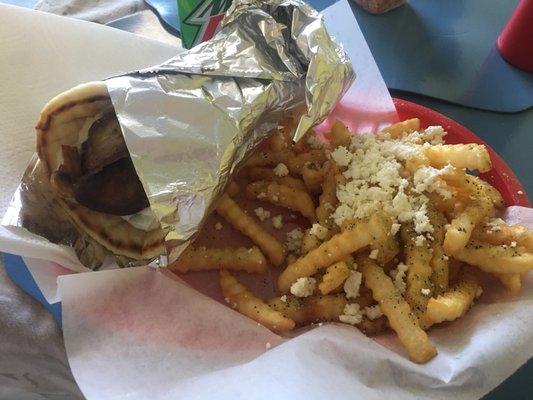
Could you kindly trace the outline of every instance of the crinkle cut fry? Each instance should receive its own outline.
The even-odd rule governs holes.
[[[298,278],[311,276],[323,269],[334,263],[342,260],[352,253],[375,242],[385,239],[390,231],[392,223],[389,217],[380,212],[373,215],[365,222],[356,223],[349,226],[342,232],[334,236],[329,240],[300,258],[295,262],[289,265],[280,275],[278,279],[278,289],[283,293],[288,292],[291,286]]]
[[[283,121],[282,124],[283,126],[281,130],[277,129],[272,133],[268,140],[269,147],[271,151],[276,152],[282,151],[292,146],[292,141],[291,132],[294,126],[294,122],[291,118],[291,120]]]
[[[492,273],[511,293],[515,294],[521,291],[522,284],[521,275],[518,273],[512,273],[508,274],[504,273]]]
[[[301,179],[290,176],[277,176],[272,168],[258,167],[253,167],[248,170],[248,174],[249,178],[253,181],[272,181],[286,186],[305,191],[308,189],[305,184]]]
[[[371,246],[372,249],[378,251],[376,260],[380,265],[384,265],[392,260],[399,254],[400,250],[400,246],[396,236],[390,235],[384,240],[377,242]]]
[[[343,284],[350,274],[350,270],[347,263],[344,261],[340,261],[327,267],[326,271],[318,287],[320,292],[325,295],[336,289]]]
[[[279,184],[274,182],[264,181],[256,181],[247,185],[246,190],[246,195],[250,198],[267,201],[273,204],[287,208],[301,213],[304,217],[308,218],[312,223],[315,219],[315,209],[313,201],[307,192]]]
[[[322,192],[319,197],[319,205],[316,209],[316,216],[318,221],[321,225],[330,229],[333,227],[334,223],[330,217],[332,213],[335,209],[338,203],[336,192],[337,188],[336,175],[340,172],[337,166],[334,162],[330,162],[328,166],[328,170],[322,183]]]
[[[307,162],[301,169],[301,174],[307,189],[311,193],[319,193],[320,191],[322,182],[323,182],[328,169],[328,165],[321,165],[311,162]]]
[[[445,226],[447,222],[446,217],[440,212],[432,207],[430,207],[428,215],[430,222],[434,229],[433,235],[434,239],[432,244],[433,254],[431,261],[432,273],[431,279],[433,283],[434,291],[433,295],[439,295],[448,290],[449,280],[449,257],[444,254],[443,244],[445,232]]]
[[[243,247],[235,248],[216,248],[196,247],[190,246],[182,253],[176,261],[169,266],[170,269],[178,272],[201,271],[218,269],[222,269],[238,271],[245,271],[251,273],[261,273],[266,271],[266,260],[258,247],[247,248]]]
[[[302,254],[306,254],[310,251],[318,247],[322,242],[317,236],[311,233],[311,228],[310,228],[305,231],[302,239],[300,253]]]
[[[268,303],[274,310],[278,311],[287,317],[295,321],[296,325],[305,325],[311,323],[331,321],[338,321],[339,316],[343,313],[344,308],[347,303],[346,299],[341,295],[310,296],[304,299],[299,299],[287,294],[284,301],[279,297],[271,299]]]
[[[457,189],[462,194],[479,198],[486,198],[490,199],[495,207],[500,208],[504,206],[504,202],[500,192],[489,184],[478,177],[467,173],[465,171],[456,168],[453,172],[442,175],[442,179],[450,186]]]
[[[474,299],[479,286],[475,275],[464,267],[460,274],[458,281],[452,289],[435,298],[431,298],[428,303],[426,313],[428,324],[433,324],[440,323],[444,321],[452,321],[464,315],[470,307]]]
[[[383,129],[380,133],[384,133],[389,134],[392,139],[400,139],[409,133],[420,130],[420,120],[417,118],[413,118],[407,120],[396,123],[390,126]]]
[[[425,147],[422,148],[422,152],[430,161],[430,165],[437,168],[442,168],[448,164],[460,169],[465,168],[482,172],[486,172],[490,171],[492,167],[489,153],[484,145],[471,143],[467,144],[442,144]]]
[[[273,133],[268,140],[268,144],[271,151],[274,152],[279,152],[285,150],[289,145],[288,141],[286,137],[283,132],[278,131],[278,132]]]
[[[336,120],[333,124],[331,129],[330,136],[330,145],[332,149],[341,146],[348,147],[351,141],[352,135],[346,126],[340,121]]]
[[[403,224],[401,228],[401,236],[404,248],[405,259],[405,263],[408,267],[407,274],[407,289],[405,295],[406,300],[415,314],[420,318],[420,326],[424,326],[423,318],[429,297],[421,291],[428,289],[433,293],[433,285],[431,280],[432,272],[431,264],[432,254],[432,250],[426,240],[422,246],[417,246],[414,240],[418,234],[414,230],[413,223],[410,224]]]
[[[259,151],[255,152],[250,156],[246,162],[246,167],[255,167],[259,166],[264,167],[274,167],[281,163],[286,163],[290,159],[295,157],[295,153],[290,150],[285,150],[276,152],[269,150],[267,151]]]
[[[486,217],[492,210],[492,203],[485,198],[476,198],[461,212],[451,221],[449,226],[446,231],[443,246],[445,252],[449,255],[453,255],[466,246],[476,225]]]
[[[515,242],[517,246],[522,246],[529,252],[533,252],[533,232],[528,231],[528,229],[519,225],[514,225],[510,226],[503,223],[497,225],[497,229],[493,231],[493,226],[486,223],[484,223],[477,226],[472,233],[472,238],[493,245],[509,245],[513,242]]]
[[[238,311],[271,330],[275,332],[282,332],[290,330],[294,328],[295,322],[267,305],[264,301],[256,297],[234,278],[230,273],[225,270],[220,270],[220,284],[222,292],[226,301]]]
[[[274,167],[283,162],[288,168],[291,174],[301,174],[302,167],[309,162],[314,162],[318,164],[323,164],[326,160],[326,156],[323,149],[316,149],[304,153],[296,154],[291,150],[285,150],[277,152],[274,152],[270,150],[266,151],[261,151],[253,153],[247,161],[246,164],[247,167]]]
[[[382,268],[374,262],[366,257],[362,256],[355,259],[362,273],[365,286],[371,290],[374,298],[379,304],[382,311],[389,321],[390,326],[397,334],[400,341],[406,350],[411,360],[417,363],[425,363],[434,357],[437,353],[435,346],[431,343],[426,333],[420,328],[417,317],[412,311],[409,305],[403,298],[394,285],[390,277],[386,275]]]
[[[452,192],[452,197],[448,198],[444,198],[436,192],[429,193],[425,193],[431,203],[441,212],[449,214],[454,214],[461,211],[466,207],[463,201],[457,194]]]
[[[286,160],[286,164],[291,174],[300,174],[301,176],[303,166],[308,163],[314,163],[318,165],[322,165],[326,161],[326,157],[325,153],[323,149],[314,149],[307,152],[299,154]]]
[[[233,182],[235,181],[230,181],[227,188],[226,187],[226,192],[230,197],[234,197],[235,196],[240,192],[240,188],[237,183]]]
[[[234,227],[250,238],[266,255],[273,265],[279,266],[283,263],[285,256],[285,250],[280,242],[267,232],[253,219],[249,216],[228,196],[224,193],[219,200],[216,207],[216,211]]]
[[[521,274],[525,273],[533,269],[533,254],[526,252],[524,248],[520,247],[512,247],[494,246],[475,240],[471,240],[466,247],[453,256],[455,258],[468,264],[473,265],[484,271],[491,273],[499,273],[512,274],[516,273]]]

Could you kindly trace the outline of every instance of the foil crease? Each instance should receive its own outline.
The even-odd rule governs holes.
[[[306,104],[306,112],[302,115],[293,136],[296,141],[311,127],[323,120],[350,86],[355,77],[350,60],[340,46],[329,36],[319,13],[303,2],[296,0],[235,0],[223,19],[222,28],[215,37],[155,67],[110,78],[105,81],[134,165],[148,197],[154,216],[167,232],[167,249],[173,249],[169,257],[165,253],[160,260],[162,265],[172,262],[197,234],[205,218],[228,181],[254,147],[294,109]],[[2,225],[23,227],[55,243],[67,244],[75,249],[83,264],[96,270],[107,253],[98,247],[85,235],[70,224],[60,208],[54,205],[53,195],[40,175],[39,161],[36,157],[28,167]],[[120,266],[136,265],[138,261],[115,257]],[[57,231],[46,227],[60,225],[62,234],[57,236]]]

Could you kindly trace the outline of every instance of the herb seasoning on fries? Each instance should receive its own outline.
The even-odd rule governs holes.
[[[336,121],[328,135],[320,136],[311,131],[297,144],[293,144],[290,135],[292,120],[274,132],[258,151],[251,155],[243,169],[216,206],[216,212],[240,233],[249,237],[256,247],[220,248],[190,247],[171,267],[176,273],[220,269],[220,286],[226,301],[235,309],[275,332],[284,332],[299,326],[323,322],[340,322],[353,325],[370,336],[394,330],[412,362],[425,363],[438,354],[426,331],[433,325],[459,318],[466,314],[482,291],[477,277],[479,272],[492,274],[514,294],[521,289],[521,275],[533,269],[533,233],[520,226],[509,226],[497,217],[503,206],[503,199],[497,190],[468,171],[488,172],[492,167],[486,147],[476,144],[445,145],[443,138],[447,133],[440,127],[421,128],[419,119],[411,119],[393,125],[376,134],[352,135],[342,123]],[[260,299],[231,275],[232,271],[277,274],[277,297]],[[272,232],[268,225],[280,229],[282,219],[276,209],[284,208],[299,227],[286,233],[286,238]],[[263,204],[252,213],[247,212],[238,203],[239,198]]]

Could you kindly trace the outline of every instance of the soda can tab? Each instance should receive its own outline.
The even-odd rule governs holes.
[[[182,44],[184,48],[189,49],[200,43],[210,39],[219,31],[221,22],[227,9],[229,8],[232,2],[231,0],[177,0],[178,4],[178,12]]]

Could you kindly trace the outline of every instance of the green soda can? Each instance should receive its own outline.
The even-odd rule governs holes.
[[[182,41],[182,46],[188,49],[197,44],[209,39],[218,31],[225,12],[231,4],[231,0],[177,0],[178,6],[178,11]]]

